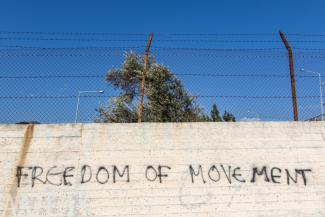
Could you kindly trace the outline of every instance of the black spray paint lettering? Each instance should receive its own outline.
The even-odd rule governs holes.
[[[22,177],[27,177],[28,175],[27,173],[23,173],[23,169],[25,169],[25,167],[22,167],[18,166],[16,171],[17,187],[20,187],[21,185],[21,181]]]
[[[127,165],[124,167],[124,171],[123,169],[122,174],[115,165],[113,168],[113,183],[116,183],[116,175],[117,175],[121,178],[126,174],[127,177],[126,182],[130,182],[130,178],[129,165]]]
[[[74,171],[75,167],[68,167],[66,168],[65,169],[63,173],[63,181],[64,185],[72,186],[71,182],[67,179],[70,177],[72,177],[75,175],[71,174],[70,173]]]
[[[60,170],[59,172],[57,166],[54,166],[52,167],[47,171],[46,178],[46,183],[50,183],[48,184],[56,186],[61,186],[62,184],[62,180],[60,177],[59,182],[60,183],[52,182],[54,181],[58,181],[52,178],[56,178],[61,176],[63,172]]]
[[[106,184],[109,180],[109,176],[110,178],[109,171],[105,168],[107,167],[99,167],[99,168],[96,174],[96,178],[97,182],[101,184]]]
[[[219,171],[217,167],[218,166],[212,165],[214,166],[211,166],[208,172],[209,179],[215,182],[219,182],[221,178],[220,172]],[[194,183],[194,181],[193,174],[196,175],[195,172],[193,173],[193,169],[191,165],[190,167],[190,171],[192,179],[192,183]],[[204,183],[205,183],[205,181],[203,175],[202,167],[200,164],[199,170],[201,173],[202,178]]]
[[[281,174],[282,170],[280,168],[274,167],[271,169],[271,178],[272,182],[277,184],[281,184],[281,181],[277,180],[281,178]],[[279,175],[276,175],[277,174]]]
[[[242,174],[240,172],[241,168],[240,167],[236,167],[233,171],[232,176],[236,181],[243,183],[247,182],[246,181],[243,177],[242,179]]]
[[[70,181],[67,179],[74,176],[74,175],[70,173],[76,168],[74,167],[67,167],[63,169],[63,171],[54,166],[47,170],[46,175],[43,168],[39,166],[29,167],[22,167],[18,166],[17,169],[16,173],[17,183],[17,187],[21,186],[22,177],[26,177],[30,176],[31,182],[31,187],[33,188],[37,183],[42,184],[49,184],[54,186],[58,186],[65,185],[70,186],[72,185]]]
[[[287,185],[291,185],[291,183],[299,184],[299,179],[302,180],[303,184],[306,186],[308,183],[307,173],[311,173],[313,171],[310,169],[294,169],[294,172],[291,173],[289,169],[285,169],[285,174],[281,174],[283,170],[277,167],[273,167],[269,170],[267,166],[263,166],[260,170],[257,166],[252,169],[252,176],[251,183],[253,183],[257,182],[257,177],[262,176],[264,176],[264,182],[271,182],[277,184],[281,184],[281,177],[282,179],[284,175],[285,176]],[[294,173],[294,176],[291,174]]]
[[[270,182],[270,180],[268,176],[267,169],[267,167],[265,166],[260,170],[259,171],[258,167],[254,167],[252,171],[253,171],[252,180],[251,178],[251,183],[257,182],[256,181],[256,176],[259,175],[257,176],[262,176],[264,173],[264,181],[266,182]]]
[[[240,167],[235,167],[234,169],[231,165],[226,167],[222,164],[219,165],[220,169],[219,169],[217,165],[211,165],[207,173],[207,175],[208,179],[207,179],[206,179],[202,165],[198,165],[196,171],[191,164],[189,167],[189,171],[191,176],[191,179],[192,183],[195,183],[195,177],[200,177],[203,184],[204,183],[205,184],[209,180],[213,182],[217,182],[221,181],[222,177],[226,178],[227,182],[230,184],[232,184],[234,180],[238,182],[244,183],[247,181],[242,178],[242,175],[240,171]]]
[[[148,181],[153,182],[157,180],[157,178],[159,179],[159,183],[162,183],[162,178],[164,177],[168,177],[168,175],[164,172],[161,170],[165,169],[167,170],[171,170],[171,167],[167,166],[163,166],[159,165],[157,169],[153,166],[149,165],[149,167],[148,165],[145,172],[145,176]]]
[[[56,165],[45,170],[42,166],[26,167],[17,166],[16,173],[17,186],[20,187],[24,184],[24,180],[30,179],[25,184],[29,183],[32,188],[38,185],[46,184],[54,186],[72,186],[72,181],[76,172],[80,172],[80,176],[75,177],[81,177],[80,182],[82,185],[92,181],[102,185],[109,183],[125,182],[130,183],[130,169],[129,165],[121,166],[114,165],[106,167],[107,166],[92,167],[88,165],[83,165],[80,171],[76,171],[74,166],[59,169]],[[290,169],[264,166],[258,167],[253,167],[247,172],[251,176],[250,183],[261,182],[292,185],[293,184],[299,184],[308,185],[309,176],[313,169]],[[230,184],[239,183],[244,183],[247,181],[242,177],[241,168],[237,166],[226,165],[222,164],[216,164],[209,166],[207,170],[200,164],[196,166],[189,165],[189,175],[190,173],[192,183],[203,183],[212,182],[217,183],[224,180]],[[150,165],[145,168],[145,177],[147,181],[163,183],[163,180],[168,177],[168,172],[172,167],[165,165],[154,166]]]
[[[39,184],[46,184],[54,186],[72,186],[72,181],[75,176],[75,167],[71,166],[72,167],[58,168],[57,166],[53,166],[48,169],[47,170],[40,166],[28,167],[22,167],[18,166],[16,169],[16,174],[17,186],[21,187],[23,179],[28,178],[30,179],[31,186],[32,188]],[[101,166],[96,169],[84,164],[81,168],[80,173],[81,178],[80,183],[83,184],[87,183],[93,180],[100,184],[107,184],[111,179],[113,184],[121,180],[121,181],[130,182],[130,173],[128,165],[119,168],[115,165],[108,167]],[[162,167],[159,170],[161,174]],[[160,175],[162,177],[165,175]]]
[[[95,169],[88,165],[83,165],[80,172],[81,172],[81,179],[80,183],[83,184],[87,183],[93,180],[94,179],[97,183],[102,184],[107,184],[112,178],[112,183],[116,183],[117,181],[122,180],[127,183],[130,182],[130,169],[129,165],[124,165],[122,170],[118,166],[114,165],[109,168],[110,167],[101,166],[96,169]],[[93,174],[95,174],[95,177],[93,177]]]
[[[42,174],[43,172],[43,168],[41,167],[35,166],[37,167],[33,167],[32,172],[32,187],[36,186],[35,185],[35,182],[36,180],[42,183],[43,184],[47,183],[46,182],[46,180],[44,181],[39,178]],[[37,171],[37,170],[39,170],[38,174]]]
[[[312,170],[310,169],[295,169],[295,177],[294,179],[286,168],[287,180],[287,184],[290,185],[291,181],[295,183],[296,184],[298,184],[298,175],[301,175],[303,180],[303,183],[306,187],[307,183],[308,179],[307,180],[306,173],[308,172],[312,172]]]
[[[87,182],[91,181],[92,175],[92,171],[91,167],[87,165],[83,165],[81,169],[81,184],[87,183]]]
[[[192,165],[190,165],[189,168],[190,173],[191,177],[192,183],[194,183],[194,176],[199,176],[201,175],[202,182],[205,183],[206,183],[206,181],[203,174],[203,170],[201,165],[198,166],[198,168],[197,172],[194,170]],[[211,176],[210,172],[214,171],[210,169],[209,172],[209,177],[211,177]],[[220,176],[220,173],[219,172],[216,167],[215,168],[219,175]],[[218,182],[220,179],[220,177],[219,177]]]

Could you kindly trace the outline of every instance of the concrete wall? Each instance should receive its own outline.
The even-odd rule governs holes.
[[[88,217],[103,216],[161,216],[237,217],[241,216],[250,217],[325,217],[325,126],[320,123],[213,123],[155,124],[96,124],[74,125],[0,125],[0,216],[22,216],[26,217],[49,216]]]

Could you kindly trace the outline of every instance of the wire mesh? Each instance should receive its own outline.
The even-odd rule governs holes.
[[[77,122],[94,122],[98,116],[96,109],[107,105],[109,99],[119,96],[120,92],[105,81],[105,76],[109,70],[121,67],[126,53],[131,52],[143,55],[145,48],[146,34],[107,35],[103,34],[77,34],[50,33],[46,34],[36,33],[2,32],[0,41],[6,41],[0,45],[0,81],[1,85],[0,96],[0,104],[1,108],[0,123],[36,122],[43,123],[73,123],[76,118],[77,102],[80,91],[89,91],[104,90],[104,95],[97,92],[83,92],[80,97]],[[289,67],[287,52],[276,35],[267,35],[261,34],[262,39],[245,39],[245,35],[231,35],[176,35],[158,35],[150,52],[154,59],[155,63],[164,65],[180,79],[191,96],[195,97],[199,106],[209,115],[213,104],[216,104],[221,114],[225,111],[231,112],[235,116],[237,121],[289,121],[293,120],[292,102]],[[301,121],[308,120],[321,115],[319,78],[314,74],[300,71],[301,67],[322,73],[325,68],[325,50],[312,48],[294,48],[295,75],[299,117]],[[292,41],[295,45],[301,43],[323,43],[324,36],[320,35],[300,39],[301,35],[292,34]],[[71,41],[75,42],[76,36],[79,41],[95,43],[95,46],[71,46]],[[98,42],[117,42],[126,46],[98,46]],[[206,43],[200,47],[189,45],[177,48],[180,42],[193,43]],[[55,44],[51,47],[44,47],[44,42],[49,40],[57,42],[68,41],[59,45]],[[229,49],[229,44],[240,43],[245,46]],[[26,45],[17,42],[34,40],[38,42]],[[263,49],[259,48],[261,43],[266,44]],[[253,46],[246,44],[253,42],[258,43]],[[215,43],[220,43],[219,49],[215,47]]]

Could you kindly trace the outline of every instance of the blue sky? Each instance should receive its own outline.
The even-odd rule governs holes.
[[[278,0],[266,1],[249,0],[241,1],[210,1],[206,0],[194,1],[178,1],[174,0],[154,1],[138,0],[134,1],[84,0],[73,1],[63,0],[50,1],[32,0],[25,1],[9,0],[0,0],[0,46],[12,45],[48,47],[79,47],[144,46],[147,33],[152,32],[156,34],[153,46],[211,48],[279,48],[278,53],[245,53],[248,59],[239,58],[242,53],[230,53],[235,58],[225,58],[229,53],[200,51],[193,53],[169,50],[156,53],[157,60],[167,66],[176,73],[194,73],[271,74],[288,75],[287,61],[283,47],[276,33],[281,30],[286,33],[317,34],[324,34],[325,1],[283,1]],[[110,68],[118,67],[123,58],[123,50],[111,55],[98,55],[101,57],[55,57],[57,51],[38,51],[51,57],[3,57],[0,62],[1,76],[20,75],[45,75],[62,74],[66,75],[85,74],[104,75]],[[195,95],[247,95],[251,96],[262,95],[290,95],[289,79],[272,78],[265,80],[261,77],[248,80],[248,78],[228,78],[180,76],[186,87]],[[0,105],[3,109],[0,114],[0,122],[15,122],[21,120],[39,120],[43,122],[68,122],[74,118],[75,98],[52,104],[53,100],[26,101],[17,100],[0,100]],[[76,95],[78,90],[102,88],[106,90],[107,95],[115,95],[114,91],[100,77],[95,80],[80,79],[72,84],[67,80],[44,80],[32,79],[27,81],[15,80],[0,80],[2,88],[1,96],[67,96]],[[240,119],[287,120],[291,118],[291,99],[285,99],[264,101],[254,99],[250,101],[246,99],[200,98],[199,102],[208,112],[213,103],[217,103],[221,111],[230,110]],[[144,33],[136,38],[144,41],[132,42],[104,42],[13,40],[6,40],[7,37],[45,37],[43,35],[15,34],[7,34],[4,32],[70,32],[93,33]],[[267,37],[252,36],[237,36],[230,39],[243,40],[271,40],[270,43],[245,44],[227,43],[205,43],[159,42],[159,38],[164,39],[164,34],[208,34],[231,33],[236,34],[275,33]],[[298,78],[301,73],[297,71],[297,95],[318,95],[317,79],[313,78],[306,80]],[[318,98],[299,100],[303,120],[319,114]],[[99,99],[82,99],[81,110],[85,121],[94,115],[94,108],[106,103],[106,97]],[[318,71],[325,71],[324,59],[306,59],[298,56],[296,64],[297,69],[302,67]],[[297,43],[291,45],[301,48],[325,48],[325,43]],[[301,38],[288,35],[291,40],[301,40]],[[190,36],[179,36],[175,39],[185,39]],[[217,36],[218,41],[230,38]],[[72,55],[77,55],[84,51],[77,50]],[[56,37],[76,38],[74,35]],[[201,36],[205,39],[216,39],[209,36]],[[90,51],[99,54],[105,50]],[[211,55],[222,56],[214,60]],[[321,35],[317,40],[325,40]],[[98,35],[93,38],[104,39]],[[52,35],[44,35],[47,37],[55,37]],[[270,58],[263,57],[270,54]],[[114,36],[115,39],[123,36]],[[262,58],[253,58],[257,55]]]
[[[253,33],[276,32],[281,29],[286,32],[295,33],[324,33],[322,29],[325,18],[325,2],[321,0],[289,0],[244,0],[206,0],[194,1],[188,0],[184,1],[170,0],[157,1],[139,0],[115,0],[79,0],[75,1],[63,0],[50,1],[46,0],[1,0],[0,15],[0,29],[10,31],[41,31],[98,32],[116,32],[120,33],[127,32],[145,33],[149,32],[164,33]]]

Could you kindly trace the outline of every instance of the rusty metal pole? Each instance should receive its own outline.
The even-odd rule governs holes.
[[[288,41],[287,40],[285,35],[280,31],[279,33],[282,40],[288,52],[289,62],[290,73],[291,85],[291,89],[292,99],[293,109],[294,121],[298,121],[298,112],[297,103],[295,79],[294,68],[293,53],[292,49],[290,46]]]
[[[153,37],[153,33],[152,32],[149,36],[146,46],[144,59],[144,63],[142,79],[140,93],[139,105],[138,118],[138,123],[140,123],[142,122],[143,110],[143,101],[145,88],[145,84],[146,76],[148,68],[148,62],[150,49]]]

